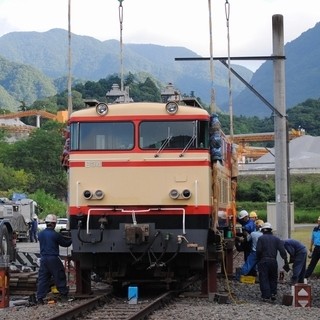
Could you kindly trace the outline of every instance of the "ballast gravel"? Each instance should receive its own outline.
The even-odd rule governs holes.
[[[218,275],[217,293],[226,299],[217,300],[215,295],[209,297],[202,297],[201,292],[201,283],[199,282],[193,285],[188,292],[182,294],[163,309],[157,310],[147,318],[151,320],[176,319],[183,320],[249,320],[247,319],[258,320],[260,318],[264,320],[300,320],[304,319],[313,320],[320,320],[320,278],[312,276],[308,279],[308,283],[311,287],[311,295],[302,299],[308,299],[311,303],[311,307],[299,307],[283,305],[283,296],[287,297],[293,294],[290,282],[291,272],[285,273],[283,280],[278,282],[278,292],[276,301],[272,302],[262,302],[261,297],[259,283],[242,283],[234,279],[234,277],[227,277],[222,274]],[[79,300],[75,300],[68,302],[33,306],[19,305],[15,305],[14,297],[11,297],[10,307],[4,308],[0,308],[0,320],[24,320],[28,319],[37,320],[41,320],[50,318],[68,310],[83,301]],[[99,283],[93,284],[93,286],[100,290]],[[242,263],[241,258],[240,261],[234,261],[237,266]],[[107,319],[104,316],[100,319]]]
[[[229,280],[220,278],[218,288],[220,295],[228,297],[226,303],[218,303],[215,299],[188,297],[182,296],[174,301],[169,307],[164,310],[159,310],[149,317],[150,320],[176,319],[191,320],[195,319],[199,320],[203,319],[220,320],[246,320],[251,319],[255,320],[260,319],[267,320],[271,319],[276,320],[300,320],[304,319],[313,320],[320,320],[320,279],[311,277],[308,282],[311,286],[311,295],[303,298],[311,300],[311,307],[299,307],[283,305],[283,297],[293,296],[292,288],[289,282],[290,278],[290,274],[286,274],[283,282],[278,282],[278,293],[276,301],[272,302],[262,302],[259,286],[259,283],[250,284],[242,283],[233,279]]]
[[[299,320],[304,319],[313,320],[320,319],[320,279],[313,277],[309,278],[309,283],[311,286],[311,307],[302,307],[286,306],[282,304],[283,295],[291,295],[292,289],[289,283],[289,277],[287,274],[283,282],[278,284],[278,294],[276,302],[262,302],[260,296],[259,283],[250,284],[242,283],[233,279],[226,279],[220,276],[218,280],[218,291],[221,296],[227,296],[226,303],[217,302],[214,298],[200,297],[196,294],[200,287],[200,283],[193,288],[194,292],[190,293],[182,294],[165,308],[157,311],[150,315],[148,319],[153,320],[173,319],[194,320],[216,320],[244,320],[251,319],[255,320],[259,319],[268,320]],[[21,320],[30,319],[35,320],[39,319],[43,320],[51,317],[69,309],[79,302],[74,301],[66,303],[57,303],[52,305],[36,306],[29,307],[23,306],[16,306],[0,309],[0,320]]]

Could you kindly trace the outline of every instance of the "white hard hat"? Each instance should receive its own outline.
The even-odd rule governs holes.
[[[32,218],[35,219],[37,219],[39,217],[35,214],[33,214]]]
[[[53,214],[50,214],[46,216],[45,221],[47,223],[56,223],[57,221],[57,216]]]
[[[249,215],[247,211],[246,210],[242,210],[241,212],[240,210],[239,217],[238,215],[239,219],[243,219],[245,217]]]
[[[272,226],[269,222],[265,222],[261,227],[261,230],[268,229],[272,230]]]

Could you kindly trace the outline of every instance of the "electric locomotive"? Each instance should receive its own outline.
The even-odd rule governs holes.
[[[115,286],[150,281],[164,283],[168,286],[179,283],[181,279],[198,274],[204,274],[210,278],[208,286],[215,287],[216,262],[220,260],[225,246],[225,230],[231,226],[234,215],[234,184],[236,177],[232,164],[232,147],[221,131],[217,115],[211,115],[193,98],[183,98],[174,90],[172,95],[163,96],[164,101],[160,103],[142,102],[107,103],[87,100],[88,108],[73,112],[69,120],[69,135],[66,145],[65,165],[68,172],[69,220],[73,246],[72,257],[76,262],[79,279],[76,290],[83,292],[90,291],[90,276],[93,272],[105,281]]]

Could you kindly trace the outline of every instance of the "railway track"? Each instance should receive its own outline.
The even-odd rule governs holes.
[[[28,296],[34,294],[36,290],[37,271],[38,267],[33,253],[21,253],[17,267],[21,269],[25,268],[30,269],[29,272],[10,273],[10,294],[13,301],[18,297],[24,296],[25,303],[17,306],[14,310],[33,310],[38,317],[50,320],[57,319],[69,320],[74,319],[145,319],[156,310],[168,307],[169,302],[173,301],[176,296],[199,279],[196,277],[191,278],[182,285],[178,291],[166,291],[164,287],[156,288],[154,286],[146,288],[142,286],[139,289],[139,298],[135,304],[129,302],[126,296],[114,293],[110,286],[93,282],[93,295],[83,296],[74,295],[73,300],[66,303],[59,302],[52,293],[48,294],[46,305],[31,305],[27,303]],[[10,308],[7,308],[8,314],[5,319],[10,319]],[[17,312],[13,319],[17,319]]]
[[[140,299],[137,304],[130,304],[125,299],[112,296],[111,294],[107,295],[98,296],[89,300],[87,300],[77,305],[66,311],[64,311],[47,319],[49,320],[93,319],[106,319],[129,320],[135,320],[144,319],[154,311],[161,308],[165,307],[175,294],[173,291],[170,291],[149,299],[145,298]]]

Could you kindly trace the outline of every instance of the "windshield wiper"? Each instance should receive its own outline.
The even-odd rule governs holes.
[[[196,139],[196,135],[194,134],[188,142],[187,144],[179,156],[180,157],[182,157],[185,152],[190,148],[192,144],[195,140]]]
[[[164,141],[160,147],[157,152],[154,156],[155,157],[159,157],[160,152],[166,147],[172,138],[172,136],[168,135],[168,136]]]

